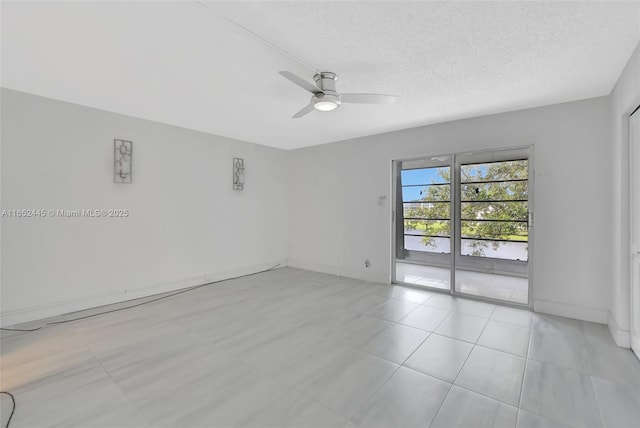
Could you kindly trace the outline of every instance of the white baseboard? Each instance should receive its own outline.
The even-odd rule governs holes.
[[[294,259],[288,259],[288,266],[301,269],[341,276],[371,282],[386,284],[390,284],[390,276],[388,272],[379,271],[373,270],[370,268],[356,269],[337,266],[326,265],[314,263],[310,263]]]
[[[277,262],[265,263],[224,271],[214,272],[183,279],[139,287],[133,290],[129,290],[125,293],[102,293],[97,295],[87,296],[41,305],[7,311],[0,313],[0,327],[10,326],[69,313],[98,307],[182,289],[250,274],[266,270],[278,265],[283,268],[287,266],[286,259]]]
[[[534,311],[536,312],[554,315],[581,320],[594,322],[604,324],[608,323],[607,322],[609,311],[596,308],[590,308],[555,302],[534,299]]]
[[[617,323],[614,316],[609,312],[608,320],[607,324],[616,344],[621,347],[627,348],[631,348],[631,338],[630,331],[621,329]]]

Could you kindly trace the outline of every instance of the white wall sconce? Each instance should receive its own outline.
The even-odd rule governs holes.
[[[132,142],[124,140],[114,139],[114,183],[132,183]]]
[[[234,190],[243,190],[244,184],[244,160],[241,158],[233,158],[233,186]]]

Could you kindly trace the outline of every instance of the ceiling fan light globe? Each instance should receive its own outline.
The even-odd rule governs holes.
[[[316,110],[323,111],[331,111],[337,108],[338,104],[333,101],[329,100],[319,100],[314,103],[314,107]]]

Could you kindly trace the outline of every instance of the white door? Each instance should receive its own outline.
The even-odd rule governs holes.
[[[631,297],[630,301],[631,323],[631,346],[636,355],[640,358],[640,111],[636,111],[630,118],[630,149],[631,153],[630,172],[630,197],[631,215],[630,219],[631,233],[630,257],[631,267]]]

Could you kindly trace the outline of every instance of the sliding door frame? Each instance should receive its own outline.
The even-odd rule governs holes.
[[[521,308],[533,309],[533,282],[534,214],[534,145],[476,150],[472,152],[467,152],[440,154],[429,154],[417,157],[392,160],[392,191],[391,216],[392,220],[391,247],[391,282],[415,288],[438,292],[456,296]],[[460,166],[465,159],[474,162],[476,158],[480,164],[484,159],[490,158],[494,161],[504,161],[520,159],[527,159],[528,163],[527,191],[528,205],[528,248],[527,263],[528,297],[526,304],[465,293],[456,290],[455,281],[455,273],[457,260],[461,257],[460,252],[461,235],[460,224]],[[400,233],[404,231],[404,222],[398,221],[401,217],[399,211],[402,200],[398,201],[398,193],[401,189],[401,166],[403,162],[426,160],[438,158],[450,158],[451,207],[450,230],[450,285],[449,290],[396,281],[396,267]]]

